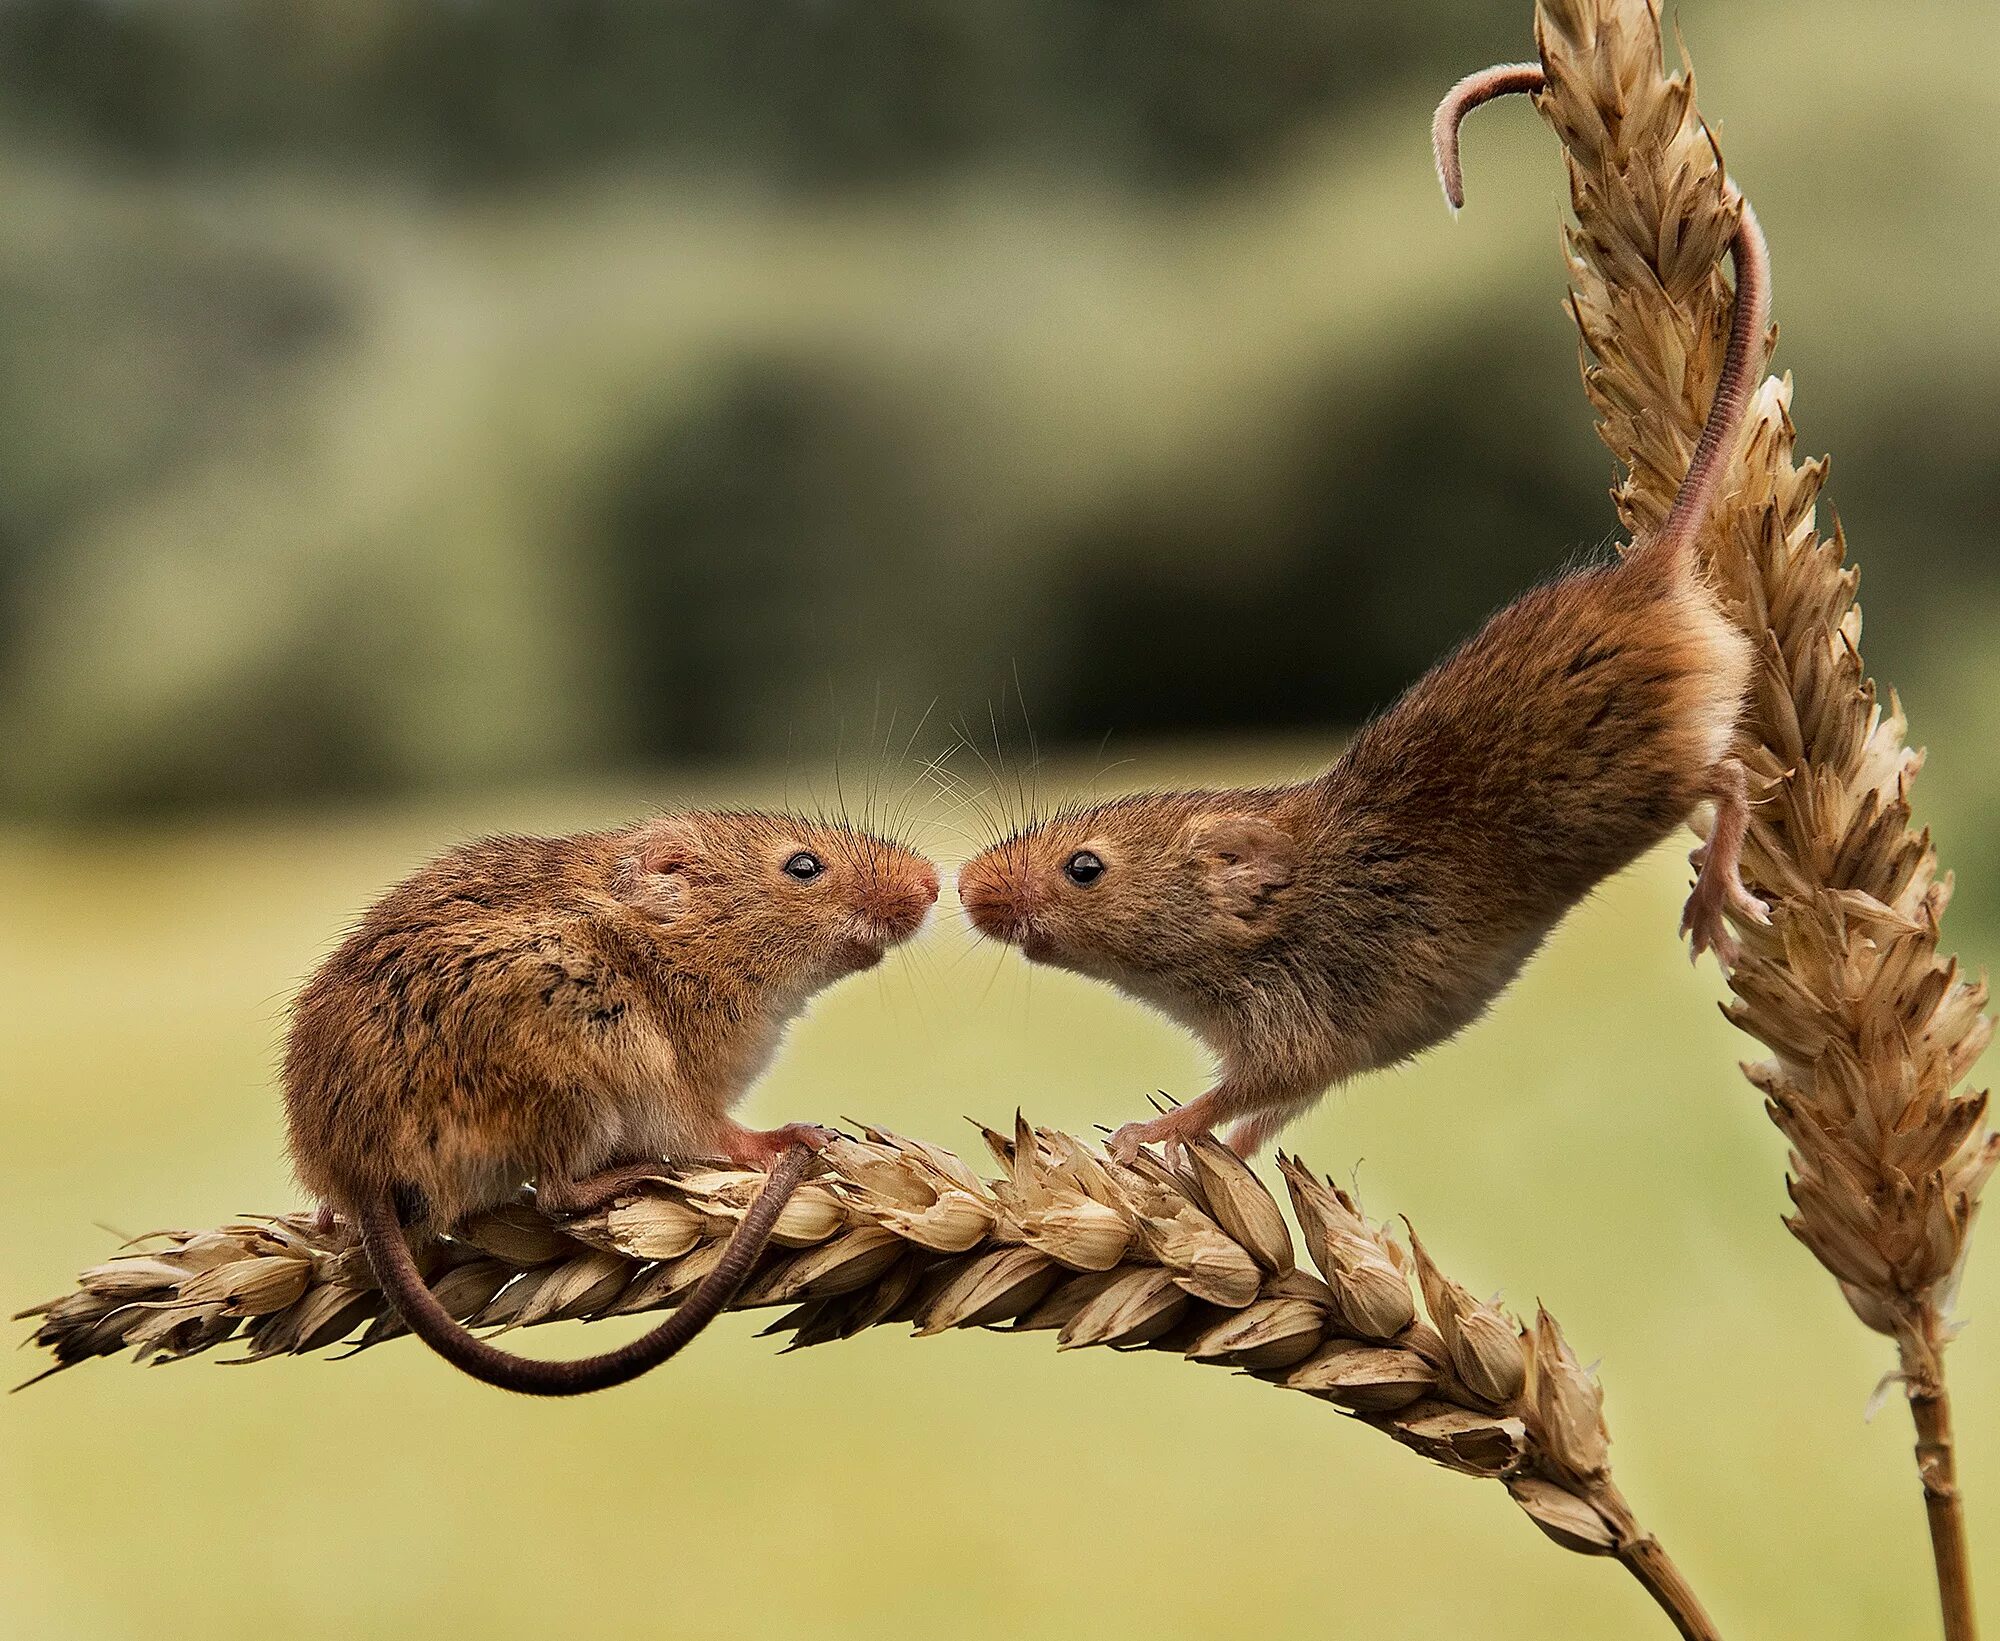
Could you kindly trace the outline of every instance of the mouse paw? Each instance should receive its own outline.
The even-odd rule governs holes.
[[[1746,922],[1768,927],[1771,913],[1767,904],[1747,889],[1735,871],[1714,869],[1714,857],[1705,850],[1697,850],[1699,874],[1684,910],[1680,931],[1691,938],[1691,960],[1711,949],[1725,966],[1734,966],[1740,958],[1740,947],[1726,919],[1732,914]]]
[[[1128,1166],[1135,1162],[1142,1146],[1153,1144],[1162,1145],[1168,1163],[1176,1163],[1187,1142],[1207,1131],[1208,1125],[1197,1117],[1190,1119],[1188,1115],[1193,1107],[1181,1107],[1148,1121],[1125,1124],[1114,1132],[1107,1143],[1107,1149],[1114,1160]]]
[[[1227,1134],[1224,1142],[1235,1155],[1246,1162],[1250,1161],[1270,1143],[1282,1129],[1293,1112],[1286,1111],[1250,1117],[1236,1124]]]
[[[739,1167],[768,1171],[786,1151],[802,1144],[816,1153],[839,1137],[835,1131],[810,1123],[793,1123],[771,1130],[740,1129],[731,1137],[725,1160]]]
[[[773,1132],[781,1140],[780,1151],[802,1144],[815,1154],[842,1137],[837,1130],[817,1124],[801,1122],[784,1125]]]

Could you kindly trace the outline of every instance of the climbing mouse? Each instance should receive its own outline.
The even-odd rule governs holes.
[[[1729,755],[1751,668],[1751,646],[1706,584],[1694,545],[1740,438],[1767,336],[1767,254],[1754,213],[1739,201],[1733,323],[1712,405],[1668,519],[1615,563],[1567,574],[1510,604],[1362,730],[1332,769],[1303,785],[1131,796],[1029,825],[977,855],[960,871],[959,894],[975,927],[1038,961],[1101,979],[1162,1010],[1201,1037],[1220,1062],[1215,1087],[1187,1105],[1116,1131],[1111,1150],[1128,1161],[1143,1143],[1177,1145],[1226,1121],[1240,1154],[1259,1148],[1336,1083],[1438,1044],[1479,1016],[1565,914],[1598,883],[1660,842],[1706,800],[1716,809],[1683,925],[1695,948],[1735,958],[1725,915],[1764,923],[1768,913],[1738,876],[1747,805],[1744,771]],[[1438,112],[1440,178],[1458,205],[1457,125],[1481,101],[1543,84],[1537,65],[1505,65],[1461,81]]]
[[[728,1114],[773,1056],[786,1025],[821,988],[873,964],[919,929],[938,893],[936,869],[905,847],[839,824],[759,812],[682,812],[612,831],[554,838],[494,837],[451,850],[384,895],[306,985],[295,1002],[282,1072],[293,1159],[303,1184],[357,1226],[378,1281],[400,1318],[436,1352],[483,1382],[528,1394],[570,1395],[623,1382],[666,1360],[724,1307],[752,1268],[784,1203],[827,1134],[804,1123],[756,1132]],[[410,1248],[471,1214],[511,1201],[532,1180],[539,1204],[558,1212],[587,1212],[657,1171],[661,1156],[715,1158],[770,1174],[719,1264],[660,1326],[620,1349],[575,1362],[519,1358],[478,1338],[452,1318],[427,1287]]]

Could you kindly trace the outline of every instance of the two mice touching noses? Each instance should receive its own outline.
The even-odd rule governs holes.
[[[730,1116],[809,999],[917,934],[939,894],[937,869],[903,845],[849,825],[779,813],[690,811],[578,837],[485,839],[446,853],[382,897],[306,985],[294,1007],[282,1076],[294,1162],[328,1226],[345,1217],[400,1318],[439,1355],[486,1383],[533,1395],[572,1395],[624,1382],[667,1360],[727,1305],[761,1254],[780,1209],[831,1135],[806,1123],[753,1131]],[[1769,320],[1764,242],[1747,203],[1732,245],[1736,305],[1720,381],[1670,516],[1615,562],[1562,575],[1506,607],[1360,732],[1332,769],[1295,786],[1139,794],[1029,823],[964,864],[957,891],[974,927],[1039,962],[1103,980],[1184,1024],[1214,1052],[1220,1075],[1200,1098],[1112,1135],[1112,1155],[1128,1163],[1148,1143],[1174,1149],[1224,1123],[1240,1154],[1259,1149],[1335,1084],[1438,1044],[1481,1014],[1573,905],[1712,801],[1716,808],[1683,924],[1696,950],[1734,956],[1727,918],[1763,922],[1768,914],[1738,876],[1748,806],[1744,772],[1728,755],[1750,672],[1750,647],[1705,582],[1694,547],[1744,426]],[[658,1175],[661,1157],[718,1159],[768,1176],[720,1260],[667,1320],[622,1348],[573,1362],[519,1358],[470,1333],[427,1287],[417,1252],[467,1216],[513,1201],[529,1182],[544,1209],[583,1213]],[[1439,109],[1435,131],[1440,180],[1459,205],[1458,123],[1484,100],[1542,88],[1538,66],[1506,65],[1463,80]]]

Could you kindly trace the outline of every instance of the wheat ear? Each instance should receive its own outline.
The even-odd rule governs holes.
[[[1746,874],[1774,907],[1769,928],[1744,923],[1728,1018],[1771,1050],[1745,1071],[1789,1145],[1790,1228],[1832,1274],[1858,1318],[1897,1344],[1900,1380],[1911,1406],[1947,1637],[1972,1641],[1975,1626],[1943,1356],[1980,1191],[2000,1157],[1984,1094],[1958,1091],[1991,1034],[1984,982],[1966,979],[1938,945],[1951,879],[1940,874],[1928,832],[1912,830],[1910,792],[1920,761],[1893,693],[1885,712],[1860,657],[1861,614],[1841,532],[1818,534],[1814,507],[1826,464],[1794,461],[1790,378],[1765,382],[1703,538],[1711,578],[1760,655],[1737,746],[1757,798],[1745,855]],[[1732,300],[1717,268],[1742,206],[1696,104],[1691,72],[1666,74],[1654,0],[1540,0],[1535,27],[1548,87],[1535,101],[1565,148],[1575,226],[1566,234],[1574,316],[1586,350],[1584,379],[1604,440],[1625,469],[1615,495],[1625,526],[1638,536],[1664,520],[1695,443],[1720,369]]]
[[[1013,1135],[985,1134],[1005,1174],[984,1181],[946,1150],[871,1128],[823,1153],[824,1171],[787,1202],[766,1255],[737,1299],[738,1308],[794,1306],[767,1329],[799,1347],[845,1338],[879,1323],[913,1323],[919,1336],[970,1327],[1056,1332],[1059,1349],[1105,1346],[1173,1351],[1323,1399],[1449,1469],[1497,1480],[1550,1539],[1575,1552],[1619,1557],[1691,1639],[1716,1634],[1690,1588],[1612,1483],[1600,1389],[1545,1310],[1527,1327],[1446,1277],[1417,1239],[1366,1220],[1352,1197],[1291,1158],[1279,1159],[1304,1244],[1319,1275],[1298,1267],[1285,1215],[1255,1174],[1215,1140],[1196,1143],[1177,1168],[1146,1155],[1129,1169],[1067,1135],[1018,1123]],[[157,1234],[82,1274],[74,1291],[27,1312],[58,1370],[128,1349],[140,1361],[182,1359],[236,1340],[249,1360],[381,1342],[400,1332],[348,1230],[302,1215]],[[708,1271],[761,1184],[761,1175],[663,1168],[660,1178],[605,1210],[558,1223],[525,1205],[481,1216],[429,1250],[427,1276],[454,1316],[480,1329],[629,1314],[674,1305]]]

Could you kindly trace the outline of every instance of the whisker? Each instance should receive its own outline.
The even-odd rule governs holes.
[[[1006,950],[1002,948],[996,952],[993,969],[975,1002],[976,1007],[983,1008],[989,999],[993,989],[1005,967],[1007,955]]]
[[[1014,686],[1028,748],[1028,762],[1022,777],[1023,825],[1033,824],[1040,816],[1042,756],[1020,673],[1018,658],[1014,658],[1011,663]]]

